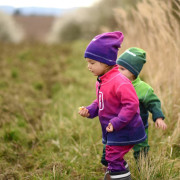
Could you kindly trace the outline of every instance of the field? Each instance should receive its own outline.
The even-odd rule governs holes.
[[[76,41],[49,45],[42,42],[49,31],[53,21],[52,17],[48,17],[44,19],[41,17],[16,17],[16,21],[23,25],[27,32],[25,42],[18,44],[0,42],[0,160],[0,180],[84,180],[103,180],[104,168],[100,162],[102,152],[101,133],[101,129],[98,118],[92,120],[80,117],[78,113],[78,106],[89,105],[95,98],[95,86],[96,78],[88,70],[87,65],[83,57],[85,49],[90,40],[76,40]],[[136,9],[124,10],[120,7],[113,9],[114,16],[118,25],[113,31],[118,30],[123,31],[125,38],[121,48],[119,54],[123,52],[127,48],[136,46],[144,49],[147,53],[147,61],[140,75],[141,78],[152,86],[162,103],[162,109],[165,115],[165,121],[168,127],[166,131],[158,130],[149,116],[149,140],[150,148],[148,160],[141,159],[140,172],[133,157],[133,151],[130,151],[125,158],[129,165],[133,180],[180,180],[180,84],[179,80],[180,74],[180,44],[179,11],[180,7],[179,0],[163,1],[149,0],[144,0],[137,5]],[[110,27],[98,27],[104,31],[111,31]],[[36,21],[35,29],[30,28]],[[73,29],[69,28],[67,32],[73,32]],[[106,3],[111,2],[107,0]]]
[[[82,105],[88,105],[95,97],[95,89],[94,89],[96,78],[91,75],[88,71],[84,60],[83,55],[87,42],[76,42],[71,44],[57,45],[31,44],[21,44],[17,45],[9,44],[1,44],[0,65],[1,69],[0,74],[0,96],[1,110],[0,125],[1,129],[0,134],[0,179],[71,179],[75,180],[84,179],[95,179],[99,180],[103,178],[104,171],[100,161],[102,149],[100,125],[97,118],[93,120],[85,119],[78,115],[78,107]],[[133,179],[163,180],[179,179],[179,169],[180,165],[179,160],[179,129],[180,115],[174,115],[172,111],[169,112],[170,104],[163,104],[166,114],[168,130],[164,132],[160,130],[155,129],[154,125],[150,119],[150,140],[149,142],[151,146],[149,162],[149,166],[142,160],[141,172],[138,171],[131,152],[126,157],[130,167]],[[179,104],[173,104],[174,110],[179,109]],[[171,117],[179,117],[176,119],[171,119]],[[172,98],[167,95],[167,99]],[[146,79],[145,74],[142,78]]]

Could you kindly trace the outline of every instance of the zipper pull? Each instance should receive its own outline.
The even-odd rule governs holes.
[[[97,80],[99,83],[98,89],[100,90],[101,84],[100,85],[101,81],[100,77],[98,77]]]
[[[101,82],[101,80],[99,76],[98,75],[97,80],[100,84]]]

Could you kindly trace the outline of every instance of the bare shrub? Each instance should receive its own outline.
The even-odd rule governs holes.
[[[10,42],[17,43],[23,40],[24,34],[21,28],[17,25],[13,19],[13,17],[2,12],[0,12],[0,41],[5,42]]]

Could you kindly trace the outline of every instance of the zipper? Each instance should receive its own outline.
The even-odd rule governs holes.
[[[99,93],[101,85],[101,80],[99,76],[98,75],[97,81],[99,82],[98,89],[98,105],[99,103]]]
[[[97,81],[99,82],[98,89],[98,107],[100,105],[99,98],[99,93],[101,85],[101,80],[99,76],[98,75]]]

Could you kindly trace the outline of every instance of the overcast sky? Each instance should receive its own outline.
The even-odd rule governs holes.
[[[25,7],[40,7],[57,8],[67,8],[82,7],[86,7],[90,6],[95,2],[100,1],[98,0],[0,0],[0,6],[12,6],[16,8]]]

